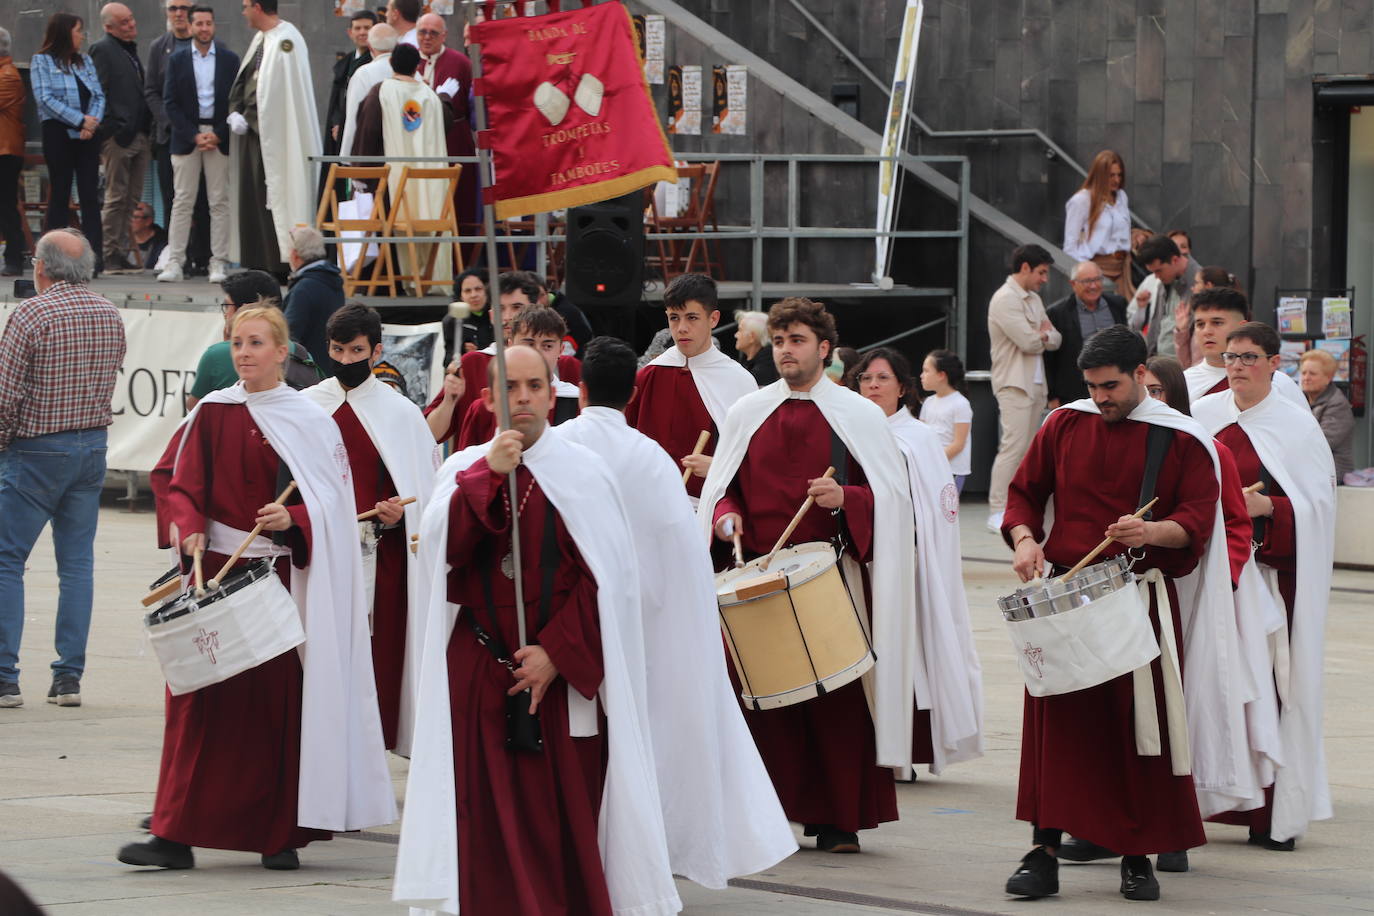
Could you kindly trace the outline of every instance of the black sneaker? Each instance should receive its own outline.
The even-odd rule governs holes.
[[[1158,871],[1183,873],[1190,871],[1190,864],[1187,850],[1172,852],[1158,853],[1155,866]]]
[[[151,836],[147,842],[125,844],[117,855],[118,861],[135,866],[148,866],[169,869],[189,869],[194,867],[194,858],[192,847],[155,836]]]
[[[1074,837],[1063,843],[1058,847],[1056,855],[1058,859],[1078,863],[1082,863],[1119,857],[1120,854],[1085,839]]]
[[[1008,895],[1033,899],[1057,894],[1059,890],[1058,871],[1058,860],[1042,847],[1035,847],[1021,861],[1021,865],[1006,882],[1005,890]]]
[[[1127,900],[1146,901],[1155,901],[1160,899],[1160,887],[1150,862],[1148,856],[1124,856],[1120,867],[1121,879],[1120,892]]]
[[[861,850],[857,834],[853,832],[843,831],[827,825],[820,828],[817,833],[816,848],[820,851],[843,854],[859,853]]]
[[[47,696],[47,702],[65,707],[81,707],[80,681],[76,676],[63,674],[55,676]]]
[[[16,708],[23,705],[23,699],[17,682],[0,682],[0,708]]]
[[[1251,845],[1255,845],[1270,851],[1293,851],[1295,847],[1295,838],[1290,838],[1284,841],[1274,841],[1268,832],[1259,833],[1251,828],[1247,842]]]
[[[275,854],[262,854],[261,859],[263,867],[270,870],[296,870],[300,868],[298,855],[295,849],[287,849]]]

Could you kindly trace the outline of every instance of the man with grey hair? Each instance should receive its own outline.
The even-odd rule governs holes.
[[[356,132],[356,118],[359,106],[373,88],[392,75],[390,56],[398,41],[398,35],[395,29],[384,23],[380,23],[369,29],[368,42],[372,55],[370,62],[358,68],[349,80],[346,94],[344,126],[338,155],[347,156],[352,154]]]
[[[99,13],[106,36],[91,46],[90,53],[106,96],[106,108],[98,136],[102,140],[101,159],[105,177],[105,192],[101,218],[105,268],[120,270],[140,267],[131,257],[130,221],[134,206],[141,199],[146,171],[151,158],[151,133],[153,118],[145,96],[145,75],[136,47],[137,25],[132,11],[122,3],[106,3]]]
[[[292,340],[299,341],[308,351],[318,365],[324,366],[327,353],[326,323],[331,315],[345,303],[341,271],[333,262],[327,259],[323,237],[318,230],[307,226],[297,226],[289,231],[290,245],[288,257],[292,272],[288,280],[289,287],[283,305]]]
[[[0,276],[17,276],[22,274],[25,243],[17,206],[17,183],[23,162],[25,134],[23,118],[25,94],[22,78],[11,57],[11,36],[7,30],[0,28],[0,232],[5,242],[4,263]]]
[[[1097,331],[1113,325],[1126,323],[1127,305],[1124,297],[1103,291],[1104,281],[1103,273],[1094,261],[1077,262],[1071,274],[1072,293],[1046,310],[1048,318],[1061,335],[1062,341],[1059,349],[1046,351],[1044,357],[1049,406],[1053,408],[1088,396],[1088,391],[1076,362],[1084,341]]]
[[[114,305],[87,288],[95,270],[95,255],[85,237],[71,228],[46,233],[35,246],[34,281],[38,294],[19,305],[10,316],[0,340],[0,519],[0,679],[0,709],[22,706],[18,662],[24,619],[24,567],[43,526],[51,522],[59,583],[55,631],[56,653],[47,701],[60,706],[78,706],[93,599],[93,547],[105,467],[107,428],[112,422],[111,398],[126,349],[123,323]]]

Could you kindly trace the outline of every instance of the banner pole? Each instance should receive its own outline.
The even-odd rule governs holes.
[[[499,430],[504,431],[512,428],[508,399],[504,333],[500,300],[494,213],[493,204],[486,200],[492,177],[490,151],[479,142],[477,149],[480,193],[482,201],[488,280],[489,313],[493,324],[495,374],[492,386]],[[516,470],[512,470],[508,477],[511,535],[511,552],[519,648],[527,645],[519,518],[519,503]],[[474,95],[476,126],[479,133],[488,128],[485,97]],[[473,80],[481,79],[482,74],[481,45],[475,43],[470,46]],[[469,29],[473,24],[476,4],[466,4],[465,19]]]

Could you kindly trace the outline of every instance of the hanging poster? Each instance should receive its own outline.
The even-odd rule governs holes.
[[[648,83],[660,85],[664,83],[665,75],[665,41],[666,29],[664,17],[660,15],[645,15],[644,20],[644,34],[643,53],[645,77]]]
[[[1349,338],[1352,334],[1352,315],[1350,301],[1347,297],[1327,297],[1322,300],[1323,335],[1328,338]]]
[[[679,116],[670,132],[685,135],[701,135],[702,97],[702,68],[698,65],[685,65],[675,69],[680,70],[681,92],[681,104]]]
[[[1336,359],[1337,367],[1334,381],[1341,382],[1349,382],[1351,367],[1351,339],[1328,339],[1314,342],[1314,348],[1324,350],[1329,353]]]
[[[712,131],[717,134],[744,135],[747,118],[747,68],[742,65],[717,66],[713,67],[713,114]]]
[[[1306,298],[1298,297],[1280,297],[1276,314],[1279,334],[1307,334],[1307,310],[1308,302]]]
[[[1296,379],[1299,372],[1300,359],[1309,348],[1309,342],[1304,340],[1295,341],[1280,341],[1280,370]]]

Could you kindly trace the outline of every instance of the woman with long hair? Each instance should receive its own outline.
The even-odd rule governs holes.
[[[101,200],[98,185],[101,146],[95,135],[104,113],[105,95],[92,59],[80,51],[85,39],[83,19],[70,13],[58,12],[49,17],[40,51],[32,57],[30,67],[34,95],[41,123],[42,146],[50,182],[45,231],[69,226],[72,181],[75,176],[80,204],[82,230],[96,255],[96,274],[102,271]]]
[[[1107,289],[1115,292],[1130,301],[1134,295],[1134,286],[1131,275],[1131,216],[1124,186],[1126,178],[1124,163],[1120,155],[1111,150],[1103,150],[1097,154],[1081,187],[1066,203],[1065,212],[1064,251],[1078,261],[1095,261],[1108,281]]]

